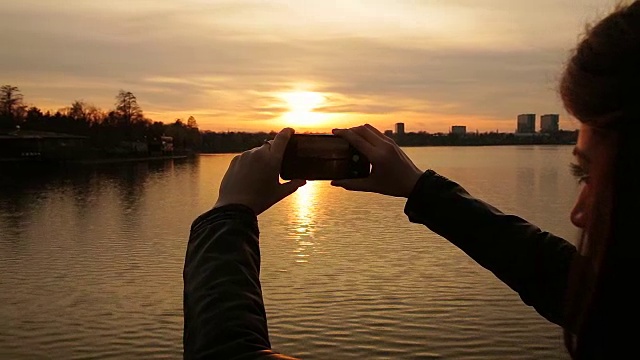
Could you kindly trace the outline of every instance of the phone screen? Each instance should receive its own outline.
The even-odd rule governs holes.
[[[280,176],[285,180],[299,179],[312,180],[330,180],[367,177],[370,172],[370,162],[345,140],[334,135],[321,135],[293,134],[284,153]]]

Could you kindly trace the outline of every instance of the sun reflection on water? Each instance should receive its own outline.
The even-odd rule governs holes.
[[[295,240],[297,245],[294,251],[297,263],[307,263],[315,249],[315,242],[314,235],[316,223],[316,208],[318,197],[318,182],[308,182],[306,185],[298,189],[294,195],[294,202],[292,210],[290,213],[292,217],[290,221],[292,228],[289,237]]]

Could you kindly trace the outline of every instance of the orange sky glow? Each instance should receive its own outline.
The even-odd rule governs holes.
[[[223,131],[272,131],[289,125],[299,131],[325,132],[333,128],[370,123],[382,130],[391,129],[396,122],[405,122],[407,131],[448,132],[453,125],[466,125],[468,131],[514,131],[518,113],[559,113],[561,129],[577,129],[577,123],[564,112],[556,88],[563,64],[587,24],[612,7],[616,1],[602,0],[569,1],[455,0],[346,0],[338,3],[318,0],[114,0],[107,2],[68,0],[64,2],[45,0],[21,0],[5,4],[0,15],[0,77],[2,83],[19,87],[26,103],[52,112],[79,100],[110,111],[120,88],[135,94],[148,119],[167,122],[194,116],[202,130]]]

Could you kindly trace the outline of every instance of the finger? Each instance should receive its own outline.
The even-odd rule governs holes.
[[[379,146],[388,144],[383,134],[378,135],[375,131],[371,129],[371,125],[367,125],[355,127],[355,128],[351,129],[358,134],[374,146],[378,147]]]
[[[343,188],[347,190],[354,191],[370,192],[374,192],[374,189],[369,179],[345,179],[341,180],[335,180],[331,181],[331,185],[334,186]]]
[[[266,155],[270,154],[271,148],[273,141],[274,140],[265,140],[261,146],[253,149],[254,152],[259,150],[262,153]]]
[[[225,183],[225,182],[228,177],[229,179],[230,173],[234,173],[236,164],[238,163],[240,159],[240,155],[235,155],[230,162],[228,167],[227,170],[223,176],[221,183]]]
[[[237,163],[239,160],[241,156],[242,155],[237,155],[233,157],[230,163],[229,167],[230,167]]]
[[[368,158],[371,159],[373,158],[374,146],[363,138],[363,137],[349,129],[333,129],[333,134],[341,137],[348,141],[349,143]]]
[[[281,184],[278,189],[278,194],[280,195],[279,199],[281,200],[285,198],[296,191],[297,189],[306,184],[306,180],[301,180],[295,179],[297,180],[292,180],[288,182]]]
[[[381,132],[376,128],[369,124],[365,124],[364,126],[368,128],[381,138],[385,140],[387,142],[395,142],[390,137],[386,135]]]
[[[399,151],[401,156],[409,163],[414,164],[410,157],[400,148],[398,148],[398,152]]]
[[[294,132],[294,130],[290,128],[285,128],[278,133],[275,137],[271,144],[270,149],[273,154],[280,158],[282,157],[286,148],[288,142],[291,136]]]

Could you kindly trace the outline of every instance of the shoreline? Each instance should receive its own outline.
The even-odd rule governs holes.
[[[137,162],[149,161],[170,160],[177,160],[186,159],[190,157],[187,155],[173,155],[169,156],[151,156],[143,157],[121,158],[111,158],[91,159],[75,160],[63,161],[64,163],[69,164],[87,165],[100,164],[118,163]]]
[[[238,154],[243,151],[201,151],[193,153],[180,155],[147,156],[100,158],[72,159],[44,159],[35,157],[29,158],[0,158],[0,168],[4,165],[89,165],[111,164],[169,160],[182,160],[196,157],[202,155],[215,155]],[[545,143],[476,143],[454,144],[397,144],[402,148],[437,147],[495,147],[518,146],[565,146],[576,145],[572,140],[567,142]]]
[[[107,164],[125,163],[151,161],[172,160],[182,160],[191,157],[190,155],[173,155],[169,156],[147,156],[137,157],[107,158],[85,159],[50,159],[28,158],[6,158],[4,159],[0,158],[0,166],[5,165],[84,165]]]
[[[442,147],[497,147],[520,146],[575,146],[577,142],[559,142],[555,143],[506,143],[484,144],[431,144],[425,145],[403,144],[401,143],[397,145],[401,148]],[[205,151],[198,152],[196,155],[218,155],[239,154],[243,152],[239,150],[234,152],[230,151],[219,152]]]

